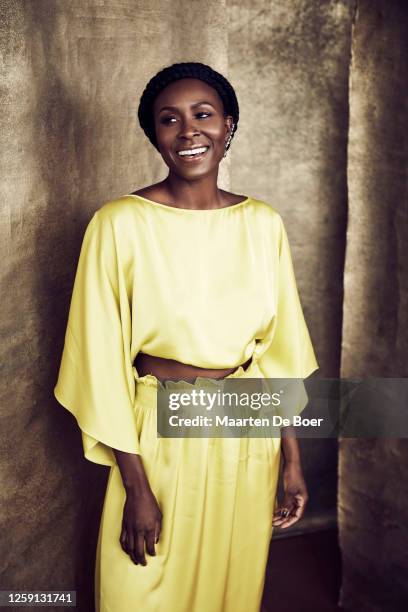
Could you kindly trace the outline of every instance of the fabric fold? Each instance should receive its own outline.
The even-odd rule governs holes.
[[[110,466],[117,463],[112,448],[131,453],[141,453],[136,427],[135,402],[135,382],[130,351],[131,343],[131,311],[122,270],[118,263],[117,247],[109,218],[98,210],[93,216],[86,229],[83,240],[73,289],[62,357],[54,395],[59,402],[74,415],[81,430],[85,458],[93,462]]]
[[[290,246],[285,226],[281,217],[277,215],[279,226],[279,258],[277,267],[276,314],[269,329],[270,342],[264,344],[262,353],[258,355],[258,365],[266,379],[299,379],[297,384],[286,381],[291,390],[291,396],[297,400],[291,410],[292,414],[298,414],[304,409],[308,402],[308,397],[302,381],[319,368],[304,315],[298,291],[293,265]],[[266,386],[273,386],[272,380],[270,384],[266,381]]]

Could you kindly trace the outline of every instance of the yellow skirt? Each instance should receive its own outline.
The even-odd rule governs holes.
[[[146,555],[147,566],[135,565],[121,547],[119,540],[121,530],[125,493],[118,466],[113,466],[110,471],[99,532],[95,576],[96,612],[259,612],[263,591],[272,526],[280,459],[280,438],[157,438],[157,379],[151,375],[136,378],[137,386],[135,409],[143,462],[149,482],[163,515],[162,529],[155,556]],[[262,378],[255,361],[245,370],[241,367],[227,377]]]

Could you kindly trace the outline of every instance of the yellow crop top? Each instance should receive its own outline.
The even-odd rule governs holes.
[[[266,378],[307,378],[318,366],[298,295],[286,230],[278,212],[267,203],[250,197],[240,203],[219,209],[203,210],[181,209],[157,203],[135,195],[126,195],[105,204],[95,212],[85,231],[74,284],[58,380],[54,390],[57,400],[75,416],[82,432],[85,455],[89,460],[108,465],[116,463],[111,448],[134,453],[140,452],[135,423],[134,403],[137,373],[133,364],[138,351],[206,368],[232,368],[244,363],[251,355]]]

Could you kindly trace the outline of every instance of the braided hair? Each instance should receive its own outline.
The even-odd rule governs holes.
[[[138,111],[138,118],[141,127],[150,141],[157,150],[158,148],[155,131],[153,108],[154,101],[163,89],[173,82],[185,78],[191,78],[198,79],[205,82],[216,90],[223,104],[225,115],[230,115],[233,119],[233,127],[226,151],[229,147],[236,131],[239,118],[239,107],[236,95],[234,89],[227,79],[221,74],[205,64],[196,62],[185,62],[183,63],[176,63],[163,69],[153,76],[146,86],[141,96]]]

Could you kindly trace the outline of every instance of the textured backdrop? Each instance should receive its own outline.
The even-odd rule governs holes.
[[[229,74],[238,92],[241,111],[240,127],[231,150],[231,185],[239,194],[250,190],[252,195],[266,200],[279,210],[287,227],[301,299],[320,367],[319,376],[338,377],[340,372],[341,336],[343,293],[343,273],[347,211],[347,158],[348,88],[351,27],[355,3],[347,0],[336,2],[301,0],[274,2],[267,0],[237,0],[229,2]],[[305,519],[288,531],[275,531],[274,537],[290,536],[294,531],[332,526],[336,520],[337,440],[304,440],[300,441],[305,471],[311,495]]]
[[[72,286],[84,229],[94,210],[110,198],[130,192],[163,176],[163,162],[137,125],[137,102],[149,77],[163,65],[194,55],[227,72],[227,18],[223,2],[201,1],[71,0],[0,1],[3,57],[0,118],[2,134],[2,206],[1,239],[2,277],[1,358],[3,374],[0,445],[2,500],[0,504],[1,535],[0,588],[55,589],[77,589],[81,612],[93,610],[93,567],[98,526],[107,471],[83,459],[80,433],[71,415],[58,404],[53,395],[63,343]]]
[[[359,0],[353,34],[350,92],[350,122],[348,156],[349,207],[344,288],[342,360],[341,376],[408,377],[408,90],[408,6],[406,2],[383,0]],[[362,612],[399,612],[408,608],[408,506],[407,497],[408,439],[362,440],[343,439],[340,444],[339,517],[343,565],[343,581],[341,602],[346,609]]]
[[[205,61],[228,75],[237,91],[241,108],[241,125],[222,170],[221,186],[267,200],[281,212],[288,229],[302,302],[323,375],[407,375],[407,271],[403,254],[407,249],[406,155],[407,107],[403,95],[406,78],[407,10],[399,0],[287,0],[220,1],[166,0],[0,0],[2,69],[1,102],[2,158],[1,239],[2,277],[1,357],[3,375],[1,393],[1,527],[0,588],[78,589],[80,612],[92,611],[93,566],[98,525],[107,472],[83,459],[80,435],[71,415],[59,406],[53,396],[77,260],[85,226],[94,210],[107,200],[163,178],[164,166],[136,123],[137,101],[148,78],[167,63],[190,60]],[[408,452],[403,442],[366,443],[341,441],[339,510],[344,566],[343,605],[350,610],[398,610],[396,603],[407,590],[407,505],[400,491]],[[302,442],[303,457],[312,498],[302,529],[333,525],[336,496],[337,447],[332,441]],[[397,579],[391,589],[387,557]]]

